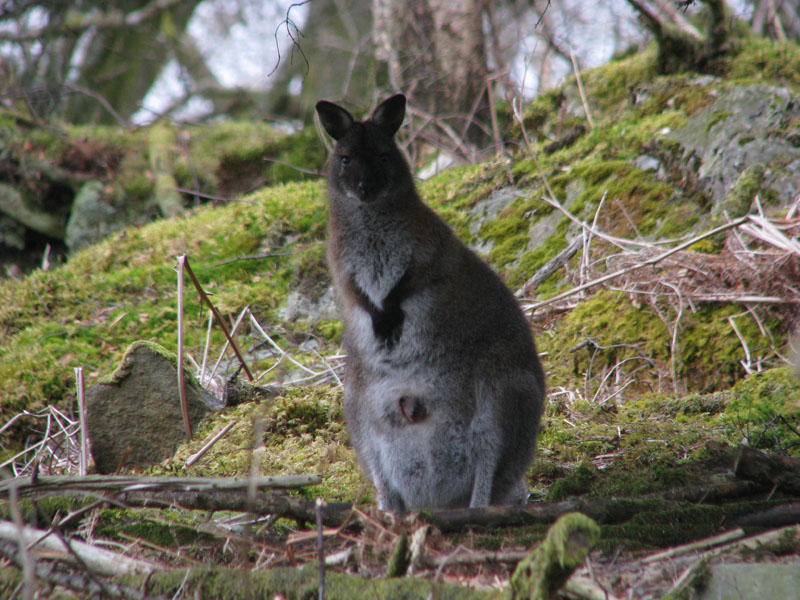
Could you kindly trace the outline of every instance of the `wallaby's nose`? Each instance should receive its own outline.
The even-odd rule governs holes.
[[[363,179],[359,180],[357,185],[358,189],[359,192],[362,197],[365,195],[366,190],[366,186],[365,182]]]

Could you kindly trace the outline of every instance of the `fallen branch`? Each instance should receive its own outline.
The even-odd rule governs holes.
[[[521,526],[533,524],[550,524],[567,512],[580,512],[603,524],[625,523],[638,513],[672,510],[688,503],[710,503],[734,499],[768,491],[755,483],[734,481],[717,485],[676,488],[657,494],[634,498],[593,498],[577,497],[558,502],[533,504],[525,506],[492,506],[484,508],[472,508],[426,511],[419,513],[420,520],[432,523],[444,532],[457,531],[473,527],[483,527],[487,528]]]
[[[98,582],[97,578],[87,574],[76,572],[73,568],[66,571],[56,570],[52,565],[39,562],[35,568],[35,578],[46,582],[51,585],[59,586],[80,593],[82,597],[92,598],[103,597],[115,599],[119,598],[127,600],[166,600],[165,596],[146,593],[134,588],[113,583],[105,580],[101,586]],[[17,545],[0,539],[0,554],[5,556],[15,563],[20,564],[20,558],[19,553],[15,551]]]
[[[254,485],[259,488],[272,488],[289,489],[321,484],[320,476],[313,475],[298,475],[257,477],[254,482],[247,478],[153,477],[92,475],[84,477],[64,476],[40,476],[36,478],[29,476],[15,478],[0,482],[0,497],[7,497],[13,485],[20,497],[39,497],[66,493],[79,494],[120,493],[146,491],[246,491],[249,485]]]
[[[769,454],[742,444],[738,449],[733,471],[737,477],[776,487],[788,493],[795,494],[800,494],[800,460],[775,454]]]
[[[553,274],[563,267],[583,246],[584,242],[583,235],[572,241],[568,247],[555,256],[539,269],[515,294],[518,297],[523,297],[534,290]]]
[[[785,505],[778,506],[770,510],[744,516],[736,521],[739,526],[744,527],[775,528],[800,523],[800,503],[796,502]]]
[[[550,298],[525,307],[525,310],[533,312],[537,309],[564,299],[600,284],[645,267],[654,265],[663,260],[693,245],[699,241],[740,225],[748,221],[749,217],[746,216],[708,231],[685,242],[663,253],[639,263],[620,269]]]
[[[719,535],[706,538],[687,544],[670,548],[661,552],[649,555],[642,559],[642,563],[645,564],[671,558],[699,550],[708,548],[742,538],[745,534],[741,527]]]
[[[111,576],[143,574],[151,573],[159,568],[157,564],[152,562],[129,557],[122,554],[74,540],[69,541],[72,553],[62,540],[51,532],[27,526],[22,527],[22,532],[14,523],[7,521],[0,521],[0,539],[16,543],[21,539],[30,551],[44,550],[50,553],[59,553],[61,559],[67,562],[75,561],[72,552],[94,572],[101,575]]]

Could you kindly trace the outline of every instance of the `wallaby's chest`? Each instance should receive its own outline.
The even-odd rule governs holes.
[[[339,285],[343,285],[343,281],[350,279],[359,291],[375,306],[380,308],[395,287],[408,271],[413,262],[414,244],[404,224],[394,219],[372,215],[357,214],[352,216],[333,233],[337,238],[337,251],[334,260],[338,263],[335,267],[341,275]]]

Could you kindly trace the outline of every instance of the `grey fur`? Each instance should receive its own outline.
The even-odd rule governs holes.
[[[345,319],[344,345],[347,353],[344,405],[348,431],[363,469],[376,486],[380,508],[394,511],[516,503],[526,499],[525,471],[533,459],[544,394],[544,378],[528,323],[511,293],[491,269],[459,241],[447,225],[419,199],[409,168],[393,140],[405,114],[405,98],[399,94],[384,101],[366,121],[356,121],[345,109],[323,100],[316,105],[322,125],[337,141],[329,168],[329,223],[328,260]]]

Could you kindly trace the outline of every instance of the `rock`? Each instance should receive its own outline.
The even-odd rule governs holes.
[[[523,195],[516,187],[505,187],[495,191],[487,198],[477,202],[471,210],[471,216],[474,217],[469,226],[471,234],[476,237],[484,224],[495,219],[499,213]],[[478,239],[473,248],[478,254],[484,255],[490,252],[494,243],[492,240],[485,241]]]
[[[65,242],[72,253],[90,245],[106,237],[112,232],[126,226],[125,217],[119,209],[112,205],[104,195],[104,186],[100,181],[92,180],[85,183],[78,192],[73,202],[72,210],[67,224]]]
[[[338,319],[340,315],[335,300],[333,288],[329,286],[321,296],[305,294],[298,291],[293,291],[289,293],[286,306],[278,311],[279,317],[284,320],[295,321],[299,319],[305,320],[312,324],[318,323],[325,320]]]
[[[20,222],[5,216],[4,214],[0,213],[0,246],[17,250],[23,250],[25,247],[25,228]]]
[[[129,446],[132,452],[123,465],[128,469],[156,464],[173,455],[177,447],[186,437],[180,405],[177,380],[176,357],[154,343],[139,341],[129,347],[116,371],[87,390],[87,423],[92,455],[99,473],[114,473]],[[191,426],[193,430],[214,404],[214,398],[199,386],[187,372],[186,388]]]
[[[714,101],[690,118],[685,127],[667,134],[666,138],[679,142],[684,147],[684,158],[688,161],[693,154],[701,160],[697,173],[700,185],[707,189],[713,202],[712,214],[719,217],[730,205],[740,211],[743,201],[742,192],[747,191],[751,204],[755,195],[752,184],[758,175],[758,192],[763,200],[766,195],[774,196],[773,205],[777,208],[787,207],[800,191],[800,150],[791,137],[791,125],[800,121],[800,98],[784,88],[765,86],[735,86],[721,90]],[[753,170],[760,164],[760,171]],[[747,173],[745,180],[740,179]]]
[[[656,171],[661,178],[663,175],[663,170],[661,166],[661,161],[657,158],[647,154],[643,154],[634,159],[633,164],[642,171]]]
[[[64,218],[60,215],[39,205],[33,198],[24,196],[13,186],[0,182],[0,212],[5,214],[29,228],[50,237],[57,239],[64,239],[65,233]]]
[[[751,600],[796,598],[800,583],[800,567],[796,564],[768,564],[730,563],[711,566],[711,578],[708,584],[697,597],[701,600]]]

